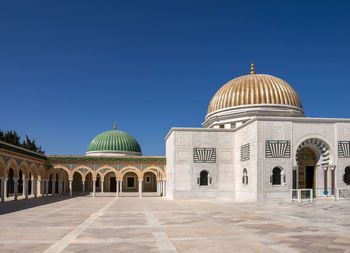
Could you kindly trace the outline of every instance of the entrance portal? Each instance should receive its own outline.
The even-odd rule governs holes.
[[[298,188],[301,189],[315,189],[316,183],[315,176],[315,172],[316,164],[318,160],[317,154],[312,148],[308,147],[304,147],[299,151],[298,156]]]

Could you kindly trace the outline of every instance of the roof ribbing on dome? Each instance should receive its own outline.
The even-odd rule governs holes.
[[[232,80],[227,83],[219,89],[212,99],[209,105],[207,114],[226,108],[243,105],[260,104],[266,104],[287,105],[302,108],[302,105],[298,95],[292,87],[288,83],[281,79],[270,75],[252,73],[254,74],[239,77]]]
[[[100,134],[95,137],[91,142],[88,148],[88,152],[95,151],[115,151],[134,152],[141,153],[141,149],[139,144],[134,137],[127,133],[119,130],[113,130],[111,131],[107,131]]]

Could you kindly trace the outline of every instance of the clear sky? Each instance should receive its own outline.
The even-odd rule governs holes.
[[[274,75],[287,81],[299,94],[307,117],[335,117],[350,118],[350,81],[349,76],[350,62],[350,1],[189,1],[85,1],[0,1],[0,130],[15,129],[22,137],[26,133],[42,145],[47,154],[84,155],[92,139],[100,132],[113,129],[113,122],[117,120],[118,128],[131,134],[139,141],[144,155],[165,155],[165,137],[171,127],[201,127],[211,98],[220,87],[233,78],[249,73],[251,60],[256,63],[256,72]]]

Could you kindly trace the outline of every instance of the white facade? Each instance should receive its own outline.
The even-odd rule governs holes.
[[[208,199],[225,198],[235,199],[241,201],[290,201],[290,195],[293,187],[297,189],[302,185],[298,181],[302,175],[300,169],[298,157],[300,150],[307,147],[315,152],[317,161],[314,167],[313,187],[315,196],[330,196],[335,194],[332,189],[350,188],[344,181],[345,168],[350,165],[350,119],[329,119],[298,117],[269,117],[257,116],[249,119],[241,125],[233,129],[209,128],[172,128],[166,138],[167,178],[166,196],[171,199],[208,198]],[[272,184],[273,169],[277,167],[280,169],[280,184]],[[199,180],[201,171],[208,171],[208,185],[201,186]]]

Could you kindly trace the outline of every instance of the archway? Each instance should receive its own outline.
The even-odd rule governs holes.
[[[303,147],[298,153],[298,188],[301,189],[315,189],[316,187],[316,173],[315,173],[317,162],[318,161],[320,156],[316,150],[310,147]]]
[[[122,191],[125,192],[138,192],[138,177],[136,173],[132,172],[128,172],[123,176]]]
[[[105,173],[104,180],[104,191],[107,192],[116,192],[116,184],[117,184],[115,172],[111,171],[106,174]]]
[[[157,184],[156,175],[154,173],[150,172],[146,172],[144,175],[142,185],[142,191],[145,192],[157,192]]]
[[[77,192],[81,193],[83,189],[82,182],[82,177],[80,173],[78,172],[74,172],[73,176],[72,189],[73,192]]]
[[[14,193],[14,172],[12,168],[10,168],[8,173],[7,190],[7,195],[6,197],[12,196]]]
[[[90,171],[87,175],[86,173],[85,180],[85,192],[91,192],[93,191],[93,187],[92,174]]]

